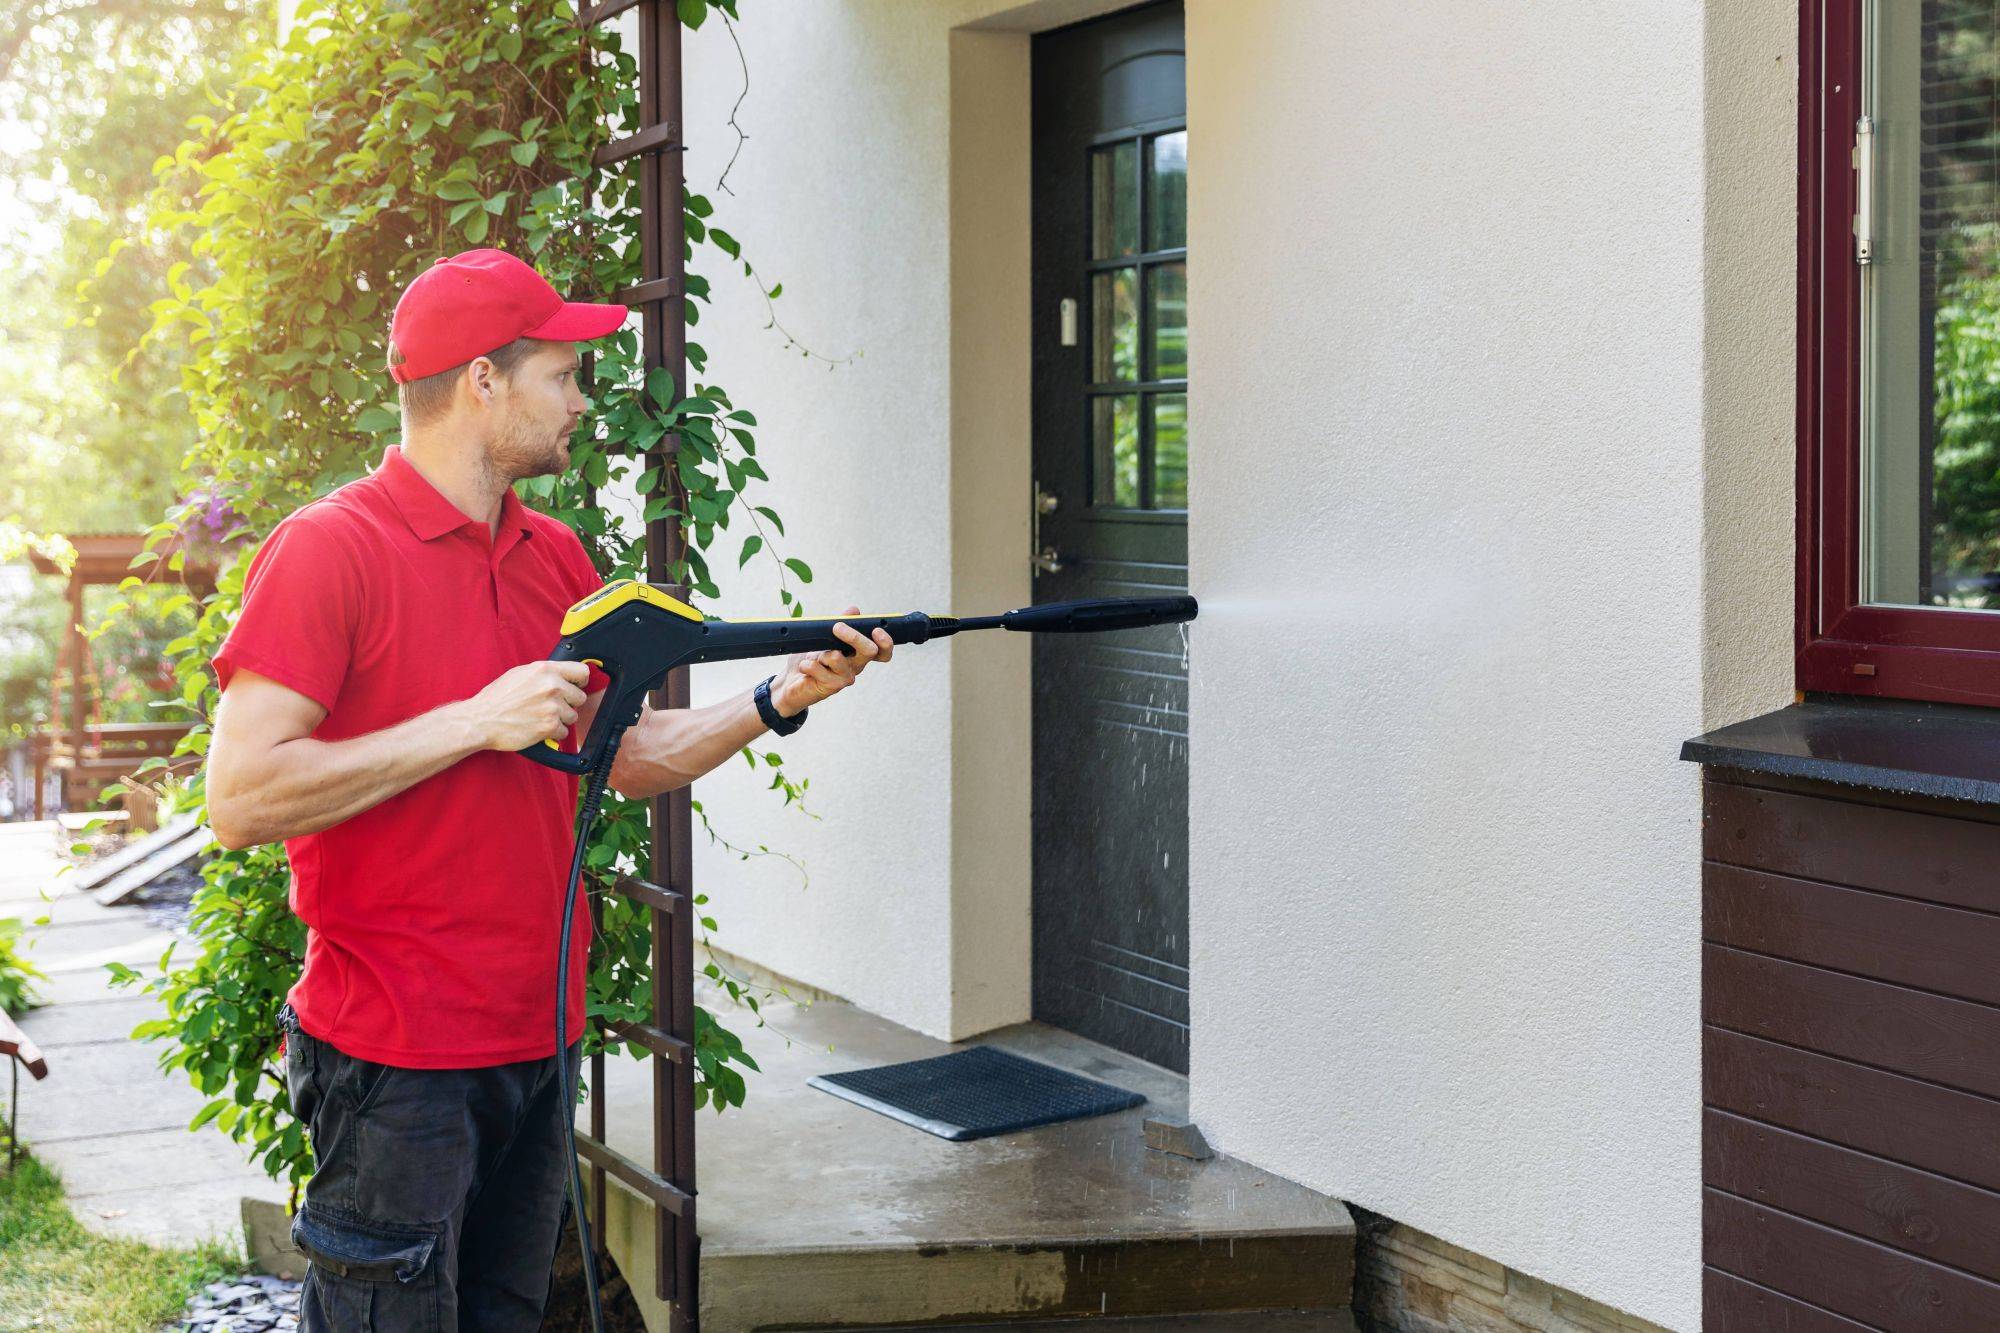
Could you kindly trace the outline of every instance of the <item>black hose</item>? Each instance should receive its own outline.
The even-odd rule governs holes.
[[[577,820],[575,847],[564,899],[557,970],[556,1011],[556,1050],[568,1191],[577,1226],[593,1333],[603,1333],[603,1319],[593,1244],[584,1202],[581,1173],[575,1144],[574,1119],[577,1098],[575,1085],[569,1080],[567,1050],[567,997],[571,934],[577,896],[588,845],[588,838],[597,817],[621,735],[615,729],[608,739],[604,755],[590,771]],[[596,1088],[592,1096],[603,1096],[603,1089]]]

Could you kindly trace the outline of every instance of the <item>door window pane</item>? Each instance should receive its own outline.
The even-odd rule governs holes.
[[[1187,137],[1185,129],[1157,136],[1149,142],[1146,208],[1146,246],[1150,251],[1186,247],[1186,203]]]
[[[1093,150],[1091,169],[1092,187],[1092,257],[1101,259],[1130,254],[1136,252],[1139,232],[1138,179],[1138,147],[1135,141],[1126,141]]]
[[[1092,401],[1093,504],[1136,508],[1139,503],[1139,454],[1137,398],[1129,395],[1095,397]]]
[[[1187,396],[1183,393],[1153,395],[1149,401],[1153,416],[1154,465],[1154,508],[1183,509],[1187,507],[1187,466],[1188,458],[1186,418]]]
[[[1134,269],[1126,268],[1092,275],[1092,379],[1097,383],[1128,382],[1137,378],[1138,328]]]
[[[1872,261],[1862,266],[1862,597],[1865,602],[2000,610],[2000,65],[2000,17],[1990,0],[1927,0],[1869,5],[1874,16],[1864,51],[1863,101],[1874,128]]]
[[[1149,351],[1151,379],[1180,379],[1188,376],[1186,263],[1154,264],[1146,270],[1146,292],[1151,344]]]

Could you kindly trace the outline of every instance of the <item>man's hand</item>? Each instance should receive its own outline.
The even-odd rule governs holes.
[[[795,655],[787,661],[785,669],[771,685],[772,704],[781,716],[789,717],[853,684],[871,661],[890,662],[895,644],[886,630],[878,627],[872,638],[843,623],[837,623],[832,632],[855,649],[851,655],[832,649]],[[848,606],[842,614],[858,614],[858,606]]]
[[[560,741],[577,721],[590,668],[582,662],[537,661],[508,670],[465,703],[482,749],[514,752],[547,740]]]

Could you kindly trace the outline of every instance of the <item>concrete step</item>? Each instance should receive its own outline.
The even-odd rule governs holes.
[[[1350,1309],[1323,1312],[1257,1313],[1232,1313],[1182,1316],[1096,1319],[1087,1321],[1090,1333],[1357,1333],[1357,1319]],[[952,1325],[952,1333],[1077,1333],[1081,1325],[1077,1319],[1031,1320],[1000,1324]],[[896,1333],[895,1326],[879,1326],[874,1329],[843,1329],[838,1333]],[[829,1330],[812,1330],[808,1333],[833,1333]]]
[[[1029,1023],[978,1040],[1146,1094],[1147,1102],[1126,1112],[963,1143],[951,1143],[806,1086],[816,1074],[942,1054],[954,1048],[836,1001],[766,1006],[766,1029],[744,1014],[735,1026],[762,1069],[742,1110],[698,1116],[703,1324],[712,1333],[951,1324],[1032,1328],[1047,1320],[1151,1318],[1130,1330],[1175,1329],[1171,1318],[1213,1314],[1222,1320],[1185,1328],[1260,1328],[1245,1319],[1284,1316],[1295,1330],[1338,1328],[1353,1291],[1355,1227],[1342,1204],[1223,1155],[1198,1163],[1145,1148],[1142,1121],[1184,1116],[1187,1086],[1181,1077],[1060,1030]],[[664,1308],[652,1300],[653,1209],[614,1185],[607,1196],[609,1244],[655,1329],[666,1328]],[[650,1081],[644,1064],[617,1059],[607,1077],[609,1141],[635,1159],[650,1163]]]

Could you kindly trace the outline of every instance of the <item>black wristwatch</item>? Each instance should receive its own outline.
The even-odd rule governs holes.
[[[771,676],[758,683],[753,692],[753,698],[760,717],[769,730],[778,735],[789,735],[797,731],[804,723],[809,709],[803,709],[789,719],[779,714],[771,700],[771,685],[776,676]]]

